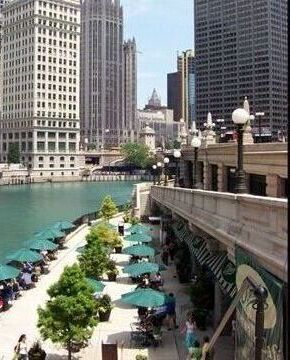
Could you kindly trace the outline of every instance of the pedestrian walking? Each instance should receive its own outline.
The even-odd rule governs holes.
[[[193,348],[191,348],[191,352],[190,357],[189,359],[194,360],[201,360],[202,358],[202,349],[201,349],[199,341],[196,340],[194,344]]]
[[[22,360],[27,360],[28,358],[28,352],[27,348],[26,335],[24,334],[22,334],[19,339],[14,349],[14,355],[13,359]]]
[[[173,328],[177,329],[178,327],[176,323],[176,301],[173,293],[170,293],[168,297],[165,306],[166,304],[166,312],[167,316],[168,328],[169,331]]]
[[[213,359],[213,354],[214,356],[213,348],[209,353],[209,346],[210,340],[208,336],[204,336],[203,340],[202,353],[202,360],[209,360]]]
[[[168,266],[168,261],[169,253],[168,246],[166,245],[163,246],[162,255],[162,260],[164,264],[164,265]]]
[[[182,334],[186,333],[185,334],[185,344],[188,351],[188,355],[190,359],[192,348],[194,348],[195,342],[198,340],[196,335],[195,332],[195,331],[197,328],[196,324],[191,313],[190,312],[187,316],[187,320],[185,323],[185,325],[181,331]]]

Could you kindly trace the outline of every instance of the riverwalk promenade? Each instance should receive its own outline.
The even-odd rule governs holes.
[[[164,327],[162,344],[159,348],[138,349],[130,341],[130,324],[137,321],[137,309],[120,301],[121,294],[132,291],[136,287],[122,271],[123,267],[128,264],[129,256],[124,254],[111,254],[112,258],[116,261],[120,273],[116,282],[103,281],[106,286],[103,292],[111,296],[114,306],[109,321],[97,325],[87,347],[74,355],[74,359],[102,360],[102,343],[118,343],[118,360],[135,360],[136,354],[143,354],[148,356],[148,360],[186,360],[186,353],[183,341],[184,335],[180,335],[180,329],[169,331]],[[36,324],[38,319],[37,310],[38,306],[43,306],[48,299],[47,289],[58,280],[65,266],[70,265],[77,261],[77,249],[85,244],[85,237],[89,230],[88,225],[83,225],[74,232],[69,235],[65,250],[59,251],[58,258],[50,264],[50,273],[42,276],[34,289],[23,292],[23,296],[17,300],[9,311],[0,313],[0,360],[11,360],[13,356],[13,350],[21,333],[27,334],[28,348],[35,341],[41,338]],[[192,308],[187,293],[188,284],[180,284],[177,279],[174,265],[170,264],[166,271],[161,272],[164,279],[164,289],[166,293],[173,292],[176,298],[177,321],[182,327],[187,313]],[[41,341],[48,360],[57,360],[66,359],[67,354],[66,350],[48,341]],[[232,348],[222,344],[221,350],[216,353],[215,360],[228,360],[233,359]],[[153,234],[154,240],[152,245],[158,248],[159,238],[158,239],[159,229],[156,225]],[[197,332],[198,337],[202,340],[205,332]],[[117,217],[111,222],[117,224],[121,217]],[[211,335],[213,331],[209,330],[206,334]],[[125,242],[124,246],[130,245]]]

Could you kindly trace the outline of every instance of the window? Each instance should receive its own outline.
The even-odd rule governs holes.
[[[74,157],[70,157],[70,161],[74,161],[76,159]]]
[[[49,166],[50,168],[54,168],[54,164],[50,164]]]
[[[43,161],[43,157],[42,156],[38,158],[39,161]]]
[[[54,161],[54,157],[52,155],[49,159],[50,161]]]

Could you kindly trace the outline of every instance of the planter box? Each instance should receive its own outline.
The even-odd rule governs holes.
[[[99,312],[99,321],[102,322],[108,321],[110,317],[111,309],[110,311],[104,312]]]
[[[110,281],[116,281],[117,275],[118,274],[107,274],[109,282]]]
[[[119,253],[118,254],[122,253],[122,247],[115,247],[115,253]]]

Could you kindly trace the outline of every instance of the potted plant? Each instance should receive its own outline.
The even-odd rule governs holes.
[[[29,350],[28,353],[28,359],[31,360],[42,360],[46,359],[46,352],[42,349],[39,341],[36,341]]]
[[[109,282],[110,281],[116,281],[116,278],[119,272],[117,268],[116,267],[116,263],[112,260],[111,259],[108,261],[106,274],[107,274]]]
[[[123,245],[121,237],[119,235],[114,239],[114,243],[115,253],[122,253],[122,247]]]
[[[148,360],[148,357],[146,355],[138,354],[137,354],[135,358],[135,360]]]
[[[97,304],[99,319],[100,322],[108,321],[109,319],[112,308],[111,300],[110,296],[105,294],[101,297],[97,299]]]

